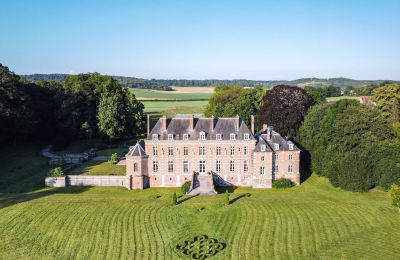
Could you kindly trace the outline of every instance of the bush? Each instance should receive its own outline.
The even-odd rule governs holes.
[[[391,187],[390,191],[389,189],[389,195],[391,199],[392,205],[398,209],[400,213],[400,186],[396,184],[394,184]]]
[[[175,192],[174,191],[172,199],[172,203],[173,205],[177,205],[178,204],[177,200],[177,196]]]
[[[113,153],[111,156],[110,163],[114,164],[114,165],[118,163],[118,158],[119,160],[118,155],[117,153]]]
[[[272,187],[278,189],[289,188],[293,186],[293,182],[289,179],[283,178],[275,180],[274,180],[272,184]]]
[[[190,189],[191,185],[191,181],[186,181],[182,186],[181,188],[182,194],[186,194]]]
[[[229,198],[229,194],[227,189],[224,195],[224,205],[229,205],[229,201],[230,203]]]
[[[64,173],[62,167],[57,167],[53,169],[48,173],[49,178],[50,177],[60,177],[64,176]]]

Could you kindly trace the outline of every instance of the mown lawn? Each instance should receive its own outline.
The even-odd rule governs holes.
[[[69,171],[65,174],[72,175],[126,175],[126,166],[122,165],[114,165],[109,162],[104,162],[91,160],[84,163],[80,166]]]
[[[256,190],[243,188],[237,189],[230,196],[232,200],[238,199],[230,206],[222,206],[223,195],[193,197],[176,206],[171,206],[171,194],[179,189],[149,189],[142,191],[129,191],[122,188],[90,187],[79,187],[59,189],[42,189],[32,193],[20,194],[4,194],[0,196],[0,259],[106,259],[179,259],[174,250],[176,244],[200,234],[205,234],[226,243],[226,248],[211,259],[398,259],[400,252],[400,214],[390,206],[386,193],[381,192],[359,193],[345,192],[334,188],[323,178],[312,176],[302,186],[287,190]],[[240,197],[246,193],[250,193],[251,197]]]

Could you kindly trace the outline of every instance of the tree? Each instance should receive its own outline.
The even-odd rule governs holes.
[[[398,208],[400,214],[400,186],[396,184],[394,184],[391,187],[390,191],[389,189],[389,195],[391,199],[392,205],[397,208]]]
[[[309,95],[313,100],[315,104],[319,104],[327,102],[326,101],[326,94],[324,90],[324,88],[319,87],[317,88],[309,86],[305,86],[304,89]]]
[[[376,102],[377,107],[382,111],[383,115],[387,118],[392,122],[398,122],[400,119],[400,84],[391,83],[377,88],[372,91],[373,97],[372,95],[372,100]]]
[[[229,193],[227,189],[224,195],[224,204],[225,206],[229,205],[230,201],[229,197]]]
[[[51,177],[60,177],[64,176],[64,173],[62,167],[57,167],[53,169],[49,172],[48,176]]]
[[[263,105],[257,113],[258,119],[258,127],[261,128],[263,123],[264,124],[272,125],[281,135],[286,136],[293,137],[296,133],[309,109],[314,103],[313,99],[309,96],[305,90],[297,87],[293,87],[284,85],[274,87],[271,91],[267,92],[263,99]]]
[[[113,153],[111,156],[110,161],[110,163],[115,165],[116,164],[118,163],[119,158],[117,153]]]
[[[223,117],[232,117],[238,115],[242,118],[247,125],[251,124],[250,123],[250,117],[255,114],[260,107],[262,103],[262,98],[267,90],[259,86],[248,89],[238,86],[220,86],[215,88],[215,92],[209,100],[204,112],[205,116],[209,117],[213,115]]]
[[[176,192],[174,192],[172,198],[172,205],[177,205],[178,204]]]

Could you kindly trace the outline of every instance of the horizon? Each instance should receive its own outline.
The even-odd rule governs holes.
[[[0,43],[0,62],[18,75],[43,74],[73,74],[95,72],[102,74],[147,79],[227,80],[280,81],[315,78],[323,79],[340,78],[369,81],[378,80],[400,81],[400,53],[396,50],[400,44],[400,19],[397,14],[400,9],[400,2],[392,0],[380,1],[337,1],[329,3],[314,0],[298,2],[289,0],[277,2],[252,1],[246,3],[238,1],[203,1],[199,2],[163,1],[148,2],[138,1],[96,2],[56,1],[31,1],[5,2],[0,12],[0,21],[4,24],[3,35],[7,35]]]

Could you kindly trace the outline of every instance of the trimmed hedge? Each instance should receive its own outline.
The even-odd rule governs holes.
[[[282,178],[280,179],[274,180],[272,184],[272,187],[278,189],[289,188],[293,186],[294,186],[292,181],[290,179]]]
[[[191,186],[191,181],[187,181],[181,186],[181,190],[182,194],[186,194],[189,190]]]

